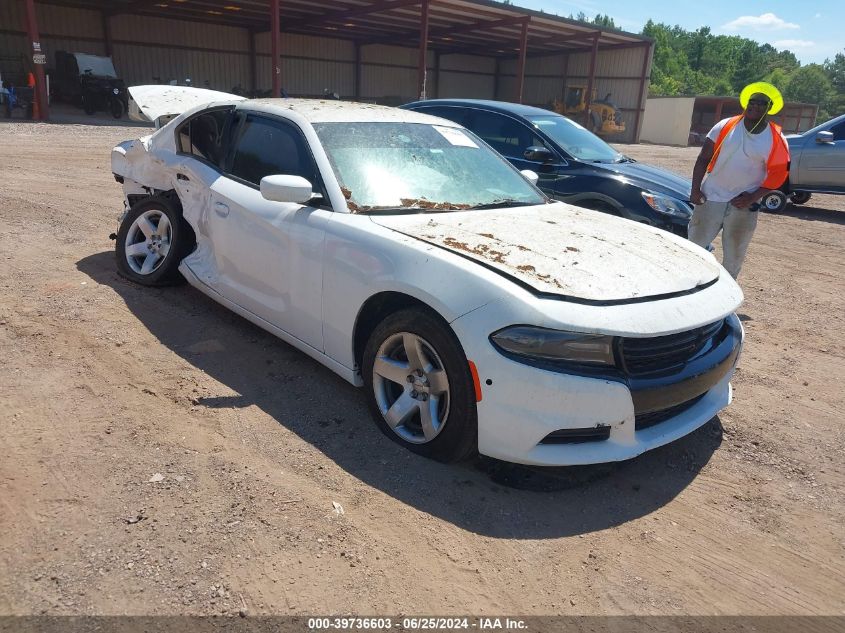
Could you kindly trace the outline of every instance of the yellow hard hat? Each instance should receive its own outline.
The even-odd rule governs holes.
[[[783,108],[784,102],[783,98],[779,90],[772,84],[765,82],[756,82],[746,86],[742,91],[739,98],[740,104],[744,110],[746,109],[751,96],[758,93],[766,95],[771,100],[771,105],[768,114],[776,114]]]

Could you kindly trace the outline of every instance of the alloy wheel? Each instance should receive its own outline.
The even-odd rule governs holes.
[[[384,419],[393,432],[408,443],[423,444],[430,442],[442,432],[448,420],[450,401],[449,380],[442,361],[432,345],[418,335],[407,332],[399,332],[390,336],[380,344],[373,366],[373,389],[377,405]]]
[[[165,213],[159,210],[152,209],[140,215],[132,224],[127,233],[125,243],[125,255],[128,266],[136,273],[142,275],[149,275],[159,268],[165,260],[170,250],[172,238],[172,226]]]

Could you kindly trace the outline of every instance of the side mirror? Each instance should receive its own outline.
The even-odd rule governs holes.
[[[539,177],[537,173],[531,170],[521,170],[520,172],[526,180],[528,180],[531,184],[536,186],[539,179]]]
[[[530,146],[525,150],[523,155],[526,160],[537,162],[547,162],[553,160],[554,156],[550,150],[542,146]]]
[[[829,131],[822,131],[816,134],[816,142],[821,144],[828,143],[834,143],[834,134]]]
[[[261,196],[267,200],[279,202],[297,203],[304,204],[313,198],[313,192],[311,183],[303,177],[292,175],[271,175],[261,178],[260,187]]]

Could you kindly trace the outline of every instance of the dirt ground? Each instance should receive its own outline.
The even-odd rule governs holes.
[[[458,614],[845,614],[845,433],[845,287],[845,198],[817,196],[806,206],[762,217],[740,281],[747,297],[741,309],[748,340],[737,372],[733,404],[697,433],[629,462],[607,467],[536,470],[481,460],[457,467],[417,458],[381,436],[368,415],[363,394],[320,365],[186,286],[150,291],[118,278],[109,234],[115,230],[122,191],[109,172],[109,151],[118,142],[147,131],[137,128],[0,122],[0,403],[0,614]],[[689,176],[697,149],[626,145],[625,153]]]

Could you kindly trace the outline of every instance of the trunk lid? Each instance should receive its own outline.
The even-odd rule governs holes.
[[[154,122],[157,129],[169,120],[194,107],[218,101],[227,102],[245,100],[244,97],[227,93],[205,89],[183,86],[157,85],[129,86],[128,91],[130,96],[129,109],[129,118],[135,121],[146,122]]]

